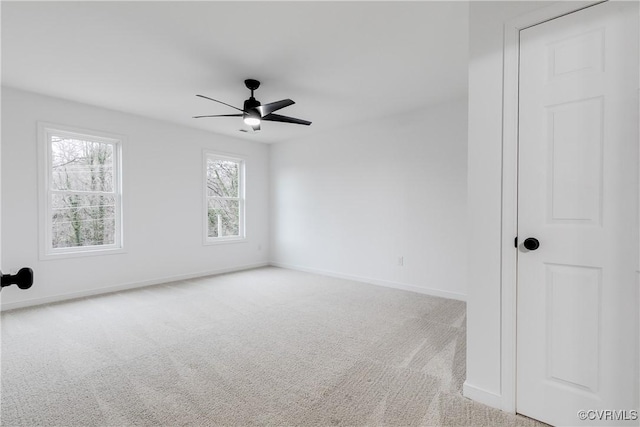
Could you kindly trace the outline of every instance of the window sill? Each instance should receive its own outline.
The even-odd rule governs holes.
[[[229,244],[234,243],[243,243],[247,242],[247,238],[245,237],[235,237],[231,238],[219,238],[213,239],[207,238],[204,240],[203,245],[207,246],[212,245]]]
[[[127,252],[124,248],[100,248],[102,249],[82,250],[75,251],[53,252],[45,253],[40,255],[40,260],[44,261],[74,258],[97,256],[111,255],[122,254]]]

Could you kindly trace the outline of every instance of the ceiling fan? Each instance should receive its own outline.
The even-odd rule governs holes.
[[[269,121],[289,123],[304,125],[311,125],[310,121],[300,119],[276,114],[274,112],[295,103],[290,99],[286,99],[262,105],[259,101],[254,98],[254,90],[258,89],[260,85],[260,81],[253,79],[247,79],[244,84],[251,92],[250,98],[244,101],[243,109],[238,108],[224,102],[202,95],[196,95],[196,96],[223,104],[242,112],[237,114],[207,115],[195,116],[192,118],[221,117],[243,117],[243,121],[255,131],[260,130],[261,121]]]

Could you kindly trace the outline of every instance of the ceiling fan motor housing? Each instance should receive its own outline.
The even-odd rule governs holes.
[[[251,117],[259,119],[262,117],[259,111],[254,109],[262,104],[254,98],[253,94],[254,90],[258,89],[260,85],[260,81],[253,79],[245,79],[245,85],[251,92],[251,97],[244,102],[244,112],[243,118]]]
[[[251,97],[245,101],[244,102],[244,111],[249,111],[261,105],[261,103],[253,97]]]
[[[243,118],[250,117],[254,117],[260,119],[261,115],[257,109],[255,108],[261,105],[261,103],[253,97],[248,98],[244,103],[244,110],[245,112]]]

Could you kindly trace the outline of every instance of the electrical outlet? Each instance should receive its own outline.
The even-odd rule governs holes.
[[[404,258],[403,256],[399,256],[398,259],[398,266],[403,266],[404,264]]]

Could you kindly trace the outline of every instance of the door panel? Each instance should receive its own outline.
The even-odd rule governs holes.
[[[600,324],[600,314],[602,270],[597,268],[578,266],[546,264],[546,286],[548,314],[546,327],[547,339],[547,377],[571,387],[596,393],[598,389],[599,360],[598,355]],[[575,297],[579,293],[582,297],[578,303]]]
[[[638,2],[607,2],[522,30],[520,36],[518,235],[521,242],[528,237],[537,237],[541,246],[534,252],[518,247],[517,342],[517,412],[557,425],[639,425],[631,410],[638,410],[638,291],[636,283],[638,246]],[[589,415],[597,419],[581,421],[578,410],[604,410],[621,411],[614,414]]]
[[[600,217],[602,210],[601,186],[602,182],[603,116],[603,97],[589,98],[547,107],[547,113],[549,152],[547,168],[549,172],[547,193],[549,210],[548,215],[548,222],[559,222],[583,225],[600,225]]]

